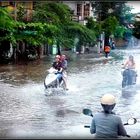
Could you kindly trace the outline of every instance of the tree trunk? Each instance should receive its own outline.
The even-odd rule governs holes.
[[[105,40],[104,44],[105,42],[104,46],[110,46],[109,40],[109,36],[107,35],[105,35]]]
[[[17,48],[13,47],[13,53],[11,57],[12,64],[13,62],[15,65],[16,61],[16,49]]]
[[[59,42],[57,40],[57,50],[58,50],[57,54],[60,55],[61,55],[61,51]]]

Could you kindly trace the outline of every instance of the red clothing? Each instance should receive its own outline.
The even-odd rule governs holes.
[[[110,50],[110,46],[106,46],[105,45],[104,50],[107,54],[108,51],[109,54]]]

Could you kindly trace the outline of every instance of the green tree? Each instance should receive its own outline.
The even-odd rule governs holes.
[[[134,14],[131,13],[132,8],[126,5],[126,2],[115,2],[111,1],[113,2],[93,2],[92,5],[94,9],[94,12],[97,17],[97,21],[102,25],[102,29],[100,30],[104,30],[106,35],[106,41],[107,40],[108,40],[107,38],[109,38],[109,34],[113,34],[116,37],[126,38],[131,36],[132,34],[132,30],[129,28],[128,27],[129,24],[133,24],[134,22]],[[116,18],[115,20],[108,18],[110,17],[114,17]],[[108,44],[108,41],[107,41],[104,42]],[[114,21],[117,20],[118,22]]]
[[[138,21],[136,21],[134,25],[133,34],[137,39],[140,39],[140,22]]]
[[[18,4],[17,7],[17,21],[22,21],[20,22],[24,21],[25,12],[23,4]]]
[[[35,10],[33,16],[33,21],[36,22],[40,21],[46,23],[46,22],[49,23],[53,24],[58,25],[69,22],[71,19],[71,15],[70,8],[66,5],[62,3],[56,2],[38,2],[35,7]]]
[[[57,34],[58,30],[56,26],[47,24],[45,23],[30,23],[16,22],[16,24],[15,28],[17,28],[15,33],[14,36],[17,43],[22,42],[26,43],[27,44],[29,45],[23,45],[25,46],[20,45],[21,51],[20,49],[21,55],[24,55],[25,51],[28,51],[28,55],[31,54],[31,55],[34,54],[36,55],[36,49],[39,49],[37,48],[42,46],[40,45],[46,42],[51,43],[53,38],[54,38],[55,34]],[[34,52],[32,51],[33,49],[34,51]],[[18,47],[17,49],[19,49]],[[31,53],[32,52],[34,53]]]
[[[71,23],[67,24],[66,29],[65,29],[68,34],[69,36],[70,34],[71,39],[74,35],[74,39],[76,37],[78,37],[82,44],[89,43],[90,43],[94,42],[96,38],[95,33],[94,31],[87,28],[87,27],[75,22],[69,22]]]
[[[9,12],[4,8],[0,8],[0,28],[1,34],[0,41],[3,40],[9,39],[11,36],[11,32],[12,32],[14,28],[13,28],[15,24],[14,21],[9,14]]]
[[[113,12],[113,14],[118,20],[121,25],[125,25],[125,26],[129,23],[134,23],[134,14],[131,12],[132,8],[126,5],[124,4],[126,3],[116,6],[116,8]]]
[[[93,14],[97,16],[97,21],[102,21],[110,16],[115,16],[119,21],[120,14],[122,10],[122,9],[126,2],[120,2],[114,1],[108,2],[94,1],[96,2],[92,2],[92,6],[94,10],[93,13]]]
[[[119,24],[119,23],[116,18],[117,17],[112,16],[114,17],[111,16],[107,18],[103,21],[102,26],[103,29],[107,36],[112,35],[113,33],[113,36],[116,30],[116,28]]]
[[[58,51],[60,54],[60,44],[62,44],[62,42],[70,42],[66,37],[66,35],[64,36],[65,33],[64,28],[63,26],[71,20],[70,17],[71,17],[70,12],[70,8],[66,5],[61,3],[55,2],[44,2],[40,3],[36,3],[35,9],[33,17],[33,22],[38,22],[47,23],[57,26],[59,30],[58,33],[55,34],[53,38],[53,42],[58,42],[56,43],[57,45]]]
[[[119,25],[118,27],[117,25],[114,35],[115,38],[124,38],[124,34],[128,31],[126,27],[122,25]]]
[[[78,24],[80,23],[72,22],[71,17],[71,12],[70,8],[66,5],[62,3],[56,2],[43,2],[45,3],[40,3],[36,4],[33,19],[34,22],[39,22],[39,21],[43,23],[48,23],[57,26],[59,30],[54,37],[57,45],[59,55],[61,53],[60,50],[60,46],[63,47],[63,46],[67,47],[71,47],[74,45],[74,41],[75,37],[78,37],[81,42],[84,43],[87,41],[87,42],[94,37],[92,32],[83,25]]]
[[[94,21],[93,17],[89,17],[87,20],[86,27],[92,30],[92,32],[93,30],[96,36],[96,37],[100,37],[99,36],[102,32],[102,28],[100,22],[96,21]]]
[[[14,21],[9,14],[9,12],[4,8],[0,8],[0,34],[1,32],[0,37],[0,61],[3,62],[7,61],[8,53],[8,52],[10,48],[10,41],[11,43],[14,39],[13,40],[13,35],[15,23]]]
[[[110,36],[115,34],[115,32],[118,25],[119,27],[119,23],[116,18],[117,17],[112,16],[114,17],[111,16],[107,18],[103,21],[102,26],[102,28],[105,34],[105,45],[110,45],[109,40]]]

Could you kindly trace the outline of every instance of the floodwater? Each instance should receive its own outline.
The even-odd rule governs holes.
[[[140,117],[140,82],[139,78],[140,72],[140,49],[134,49],[121,50],[117,50],[113,50],[109,58],[107,59],[102,55],[97,58],[92,57],[95,54],[85,54],[77,55],[75,54],[69,55],[68,80],[68,84],[69,90],[65,93],[63,92],[46,96],[43,83],[46,75],[47,75],[47,70],[51,65],[53,57],[46,57],[39,61],[30,62],[28,65],[14,65],[0,66],[0,134],[0,138],[69,138],[91,138],[93,137],[90,133],[88,128],[84,128],[84,125],[89,125],[92,118],[81,113],[84,108],[92,109],[93,113],[101,110],[100,101],[100,97],[105,93],[111,93],[115,95],[117,99],[117,104],[114,110],[116,114],[120,115],[124,123],[131,117],[134,117],[138,119],[137,123],[133,125],[125,126],[126,130],[131,137],[135,138],[139,137],[140,129],[140,125],[139,121]],[[121,72],[121,68],[122,64],[125,60],[130,54],[134,55],[137,67],[137,71],[138,75],[137,82],[136,86],[132,87],[122,90],[121,85],[122,77]]]

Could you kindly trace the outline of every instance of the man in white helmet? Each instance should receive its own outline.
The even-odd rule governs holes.
[[[116,103],[115,98],[113,95],[109,94],[105,94],[101,99],[101,106],[103,107],[103,111],[101,112],[96,113],[93,118],[90,129],[90,133],[93,134],[95,133],[95,138],[117,138],[119,136],[126,136],[127,134],[121,119],[119,116],[115,115],[116,114],[112,112],[113,108],[114,108]]]

